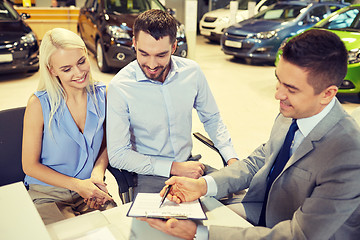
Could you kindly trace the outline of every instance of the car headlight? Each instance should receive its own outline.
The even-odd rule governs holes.
[[[349,64],[357,63],[360,62],[360,49],[353,49],[349,51],[348,54],[348,60]]]
[[[176,38],[185,38],[185,26],[182,24],[177,27],[177,31]]]
[[[33,32],[29,32],[31,33],[28,33],[20,38],[20,44],[25,46],[30,45],[30,46],[34,45],[37,41],[35,34]]]
[[[260,32],[255,35],[257,37],[255,38],[262,39],[269,39],[275,37],[277,35],[277,31],[273,30],[273,31]]]
[[[128,33],[128,27],[123,25],[118,26],[113,25],[107,26],[106,32],[112,37],[116,39],[131,39],[130,35]]]

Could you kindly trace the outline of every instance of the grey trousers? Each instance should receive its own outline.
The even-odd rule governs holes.
[[[28,192],[34,203],[44,223],[47,224],[53,223],[58,221],[77,216],[78,215],[93,211],[94,209],[89,208],[83,200],[84,200],[79,194],[73,191],[63,188],[50,186],[46,186],[34,184],[30,184]],[[115,205],[111,203],[98,210],[103,210],[111,208],[115,206]]]

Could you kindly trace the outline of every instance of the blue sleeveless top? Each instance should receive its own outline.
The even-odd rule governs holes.
[[[70,112],[64,100],[62,100],[59,108],[55,114],[51,123],[51,133],[49,130],[50,105],[48,95],[46,91],[39,91],[34,94],[39,98],[42,107],[44,122],[44,127],[42,141],[42,147],[40,157],[40,163],[56,171],[65,175],[80,179],[86,179],[90,178],[93,167],[96,160],[102,143],[104,131],[103,130],[103,125],[105,117],[106,101],[106,86],[98,83],[95,87],[95,91],[97,106],[94,103],[94,99],[88,92],[87,97],[87,109],[84,133],[81,133],[72,117]],[[35,178],[25,175],[25,185],[36,184],[51,186]]]

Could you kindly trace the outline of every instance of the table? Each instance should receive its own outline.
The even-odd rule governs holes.
[[[7,185],[0,187],[0,210],[1,214],[0,231],[0,239],[22,240],[25,239],[50,240],[50,236],[24,185],[22,181],[16,183]]]
[[[122,240],[135,239],[179,239],[161,232],[151,227],[146,223],[130,217],[126,217],[128,210],[132,203],[128,203],[102,212],[96,211],[73,218],[64,220],[59,222],[48,225],[46,227],[52,239],[58,240],[73,239],[81,240],[84,239],[88,240],[95,239],[105,239],[109,240],[118,239]],[[215,199],[208,197],[204,197],[200,199],[209,220],[202,221],[204,226],[215,225],[241,227],[251,227],[252,225],[244,219],[235,213]]]

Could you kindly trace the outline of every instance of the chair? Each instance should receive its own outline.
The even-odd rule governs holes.
[[[23,124],[23,118],[25,110],[25,107],[20,107],[18,108],[4,110],[0,111],[0,174],[0,186],[1,186],[20,181],[23,181],[25,174],[22,169],[21,157]]]
[[[119,196],[123,204],[127,203],[132,201],[134,196],[134,190],[135,184],[134,177],[137,173],[132,173],[122,169],[122,170],[115,168],[111,167],[109,163],[107,168],[109,172],[113,175],[118,185],[118,188]]]
[[[227,162],[226,161],[221,154],[219,150],[215,147],[213,142],[209,139],[200,133],[198,132],[194,133],[193,132],[193,136],[200,141],[210,148],[218,153],[221,157],[223,164],[224,167],[227,166]]]

